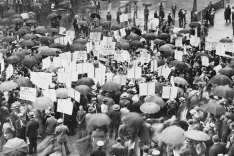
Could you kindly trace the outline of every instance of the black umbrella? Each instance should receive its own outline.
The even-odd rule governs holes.
[[[142,32],[140,29],[136,27],[132,27],[131,31],[140,36],[143,34],[141,34]]]
[[[96,18],[101,19],[100,15],[96,13],[91,13],[90,17],[92,18]]]

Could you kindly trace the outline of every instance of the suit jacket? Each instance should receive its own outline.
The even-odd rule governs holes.
[[[37,138],[38,134],[37,129],[38,131],[39,125],[39,121],[38,123],[37,119],[34,118],[32,119],[27,123],[26,132],[26,137],[33,138]]]
[[[119,111],[112,110],[109,115],[109,116],[111,120],[111,124],[116,125],[120,125],[121,121],[121,112]]]
[[[90,155],[91,156],[106,156],[105,152],[101,149],[97,149],[93,151]]]
[[[57,123],[57,119],[54,118],[54,117],[51,117],[47,118],[46,122],[45,126],[46,124],[46,133],[49,134],[53,134],[55,132],[55,128]]]
[[[226,149],[225,145],[224,145],[220,143],[216,143],[218,144],[214,144],[213,147],[212,145],[209,151],[209,156],[217,156],[219,154],[226,154],[227,153],[227,149]]]
[[[22,125],[20,120],[18,120],[20,119],[16,120],[15,124],[16,128],[16,137],[23,139],[25,138],[26,129],[27,121],[26,120],[22,120],[23,125]]]
[[[234,144],[232,144],[232,145],[228,152],[228,156],[234,156]]]
[[[110,153],[111,155],[120,156],[125,156],[125,147],[123,146],[119,143],[112,145],[112,149]]]
[[[68,140],[67,134],[69,133],[69,130],[67,126],[60,124],[62,125],[59,125],[56,127],[55,132],[57,136],[57,142],[60,143],[67,142]]]
[[[111,21],[112,17],[111,15],[107,15],[107,17],[106,15],[107,21]]]

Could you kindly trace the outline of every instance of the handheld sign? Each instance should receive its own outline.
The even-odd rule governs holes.
[[[31,102],[35,101],[36,97],[36,89],[34,88],[24,87],[20,87],[20,99],[29,101],[33,101]]]

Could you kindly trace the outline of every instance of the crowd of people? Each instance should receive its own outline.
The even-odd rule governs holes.
[[[122,13],[120,8],[117,13],[117,24],[113,24],[111,12],[107,13],[106,20],[101,22],[97,7],[92,7],[97,11],[89,15],[92,19],[90,23],[80,15],[76,15],[73,24],[75,35],[74,40],[65,43],[63,34],[59,34],[59,27],[52,25],[51,29],[39,25],[32,13],[26,12],[28,18],[15,13],[9,14],[8,10],[3,15],[7,15],[8,19],[3,18],[1,22],[2,38],[0,45],[1,82],[0,87],[1,104],[0,111],[0,149],[5,155],[19,152],[23,155],[39,153],[43,155],[49,155],[53,153],[64,155],[75,154],[74,139],[86,141],[87,146],[76,150],[87,150],[86,155],[134,156],[138,155],[145,156],[209,156],[234,155],[234,109],[233,105],[234,91],[233,87],[234,73],[234,64],[228,46],[233,46],[233,39],[227,38],[220,39],[219,43],[213,43],[205,40],[208,33],[207,23],[201,24],[195,19],[186,27],[186,12],[181,9],[177,12],[175,2],[172,7],[171,20],[163,20],[163,6],[159,7],[159,17],[155,14],[154,18],[159,18],[158,26],[148,28],[149,3],[145,3],[144,20],[143,26],[130,26],[127,21],[121,23],[118,17]],[[103,53],[102,45],[114,46],[114,50]],[[53,11],[48,17],[54,20],[61,16]],[[35,90],[35,95],[23,93],[25,88],[29,90]],[[175,24],[175,16],[179,16],[179,28]],[[210,15],[213,9],[211,3],[208,7]],[[14,147],[19,141],[22,146]],[[96,0],[92,5],[100,5]],[[62,38],[63,43],[55,39]],[[63,100],[65,107],[60,106]],[[214,25],[212,19],[209,24]],[[27,149],[16,150],[23,147]]]

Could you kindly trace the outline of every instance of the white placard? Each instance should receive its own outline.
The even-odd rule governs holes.
[[[163,86],[162,94],[162,98],[167,99],[175,99],[177,96],[178,88],[177,87],[173,87]]]
[[[146,52],[142,52],[141,55],[141,65],[143,65],[145,63],[149,63],[150,61],[150,54],[149,54]]]
[[[175,42],[175,46],[178,47],[182,47],[183,46],[182,41],[182,37],[178,36],[180,37],[176,37]]]
[[[157,71],[158,66],[157,65],[157,61],[158,60],[154,59],[152,60],[151,61],[151,72],[153,72]]]
[[[20,99],[34,102],[36,98],[36,89],[34,88],[24,87],[20,87],[20,94],[19,92],[20,96]]]
[[[42,60],[42,69],[46,69],[51,67],[51,61],[50,57],[48,57]]]
[[[101,40],[101,32],[90,32],[90,40],[92,41],[96,41],[94,42],[99,41]]]
[[[10,64],[9,64],[6,70],[6,79],[8,79],[13,75],[14,71],[13,66]]]
[[[205,56],[201,56],[202,66],[204,66],[208,67],[209,65],[209,58]]]
[[[142,71],[141,67],[134,67],[129,69],[128,68],[127,77],[127,78],[132,79],[138,79],[142,78]]]
[[[56,96],[56,92],[55,89],[45,89],[47,90],[42,90],[42,92],[44,96],[45,97],[49,98],[54,102],[56,102],[57,98]]]
[[[112,43],[104,44],[100,44],[99,49],[98,48],[99,55],[104,55],[105,56],[110,55],[114,55],[115,51],[115,47],[116,43],[114,42],[110,42]]]
[[[72,115],[73,109],[73,104],[70,99],[58,99],[57,106],[57,112],[64,113],[65,114]]]
[[[123,29],[120,29],[120,33],[121,37],[127,36],[126,35],[126,33],[125,28],[121,28]]]
[[[82,60],[85,61],[87,60],[87,55],[86,51],[75,51],[73,54],[73,61],[76,61],[74,62]]]
[[[176,50],[175,50],[174,54],[174,58],[179,61],[183,61],[183,56],[184,52]]]
[[[150,82],[146,83],[140,83],[139,86],[139,95],[142,96],[151,95],[155,94],[155,82]]]

